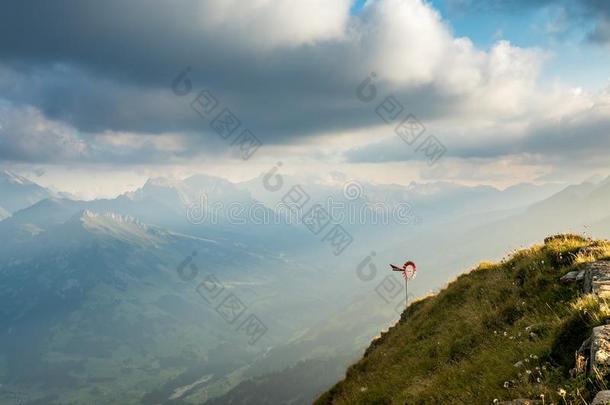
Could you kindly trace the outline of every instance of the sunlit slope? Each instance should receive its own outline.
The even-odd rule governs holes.
[[[610,257],[610,243],[606,241],[593,241],[570,235],[547,238],[546,243],[516,252],[499,264],[483,263],[469,273],[459,277],[438,294],[413,303],[395,326],[372,342],[361,360],[349,368],[345,378],[317,400],[317,404],[432,404],[446,403],[491,404],[495,399],[504,400],[519,398],[541,399],[544,394],[547,403],[561,401],[557,390],[566,389],[566,398],[578,403],[600,388],[597,381],[570,378],[569,370],[573,367],[575,352],[590,333],[591,328],[605,321],[606,310],[597,301],[583,297],[575,286],[559,283],[560,276],[586,262]]]

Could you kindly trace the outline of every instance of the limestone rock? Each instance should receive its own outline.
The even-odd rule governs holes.
[[[605,405],[610,404],[610,391],[608,390],[604,390],[606,391],[602,391],[598,392],[591,404],[592,405]]]
[[[598,261],[596,262],[588,263],[585,268],[584,281],[583,289],[585,293],[593,293],[601,296],[610,295],[610,262],[606,261]]]
[[[610,373],[610,325],[605,325],[603,326],[595,327],[592,332],[590,344],[591,345],[590,354],[590,358],[591,372],[597,377],[607,377]]]
[[[560,279],[561,282],[564,283],[571,283],[577,281],[578,274],[581,272],[577,271],[570,271],[562,277]]]

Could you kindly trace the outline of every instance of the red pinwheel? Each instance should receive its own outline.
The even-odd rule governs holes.
[[[405,280],[405,307],[408,307],[408,301],[409,296],[408,291],[408,283],[409,279],[415,279],[417,270],[415,263],[412,261],[407,261],[401,268],[392,264],[390,264],[392,271],[398,271],[402,272]]]
[[[403,273],[403,276],[406,280],[415,278],[416,276],[417,269],[415,263],[411,261],[408,261],[403,264],[402,268],[401,268],[392,264],[390,265],[393,271],[399,271]]]
[[[403,268],[403,276],[405,279],[409,278],[413,279],[416,277],[417,269],[415,263],[411,261],[408,261],[404,263]],[[410,275],[408,270],[409,266],[411,268]]]

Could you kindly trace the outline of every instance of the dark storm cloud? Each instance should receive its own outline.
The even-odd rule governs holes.
[[[282,46],[268,46],[263,42],[248,42],[234,26],[211,30],[203,26],[197,11],[201,2],[193,0],[170,1],[136,0],[127,2],[115,0],[101,2],[68,0],[56,1],[26,0],[6,4],[0,16],[0,89],[2,96],[16,106],[35,106],[48,118],[73,126],[86,141],[89,135],[105,131],[125,131],[148,134],[180,133],[195,134],[204,139],[216,138],[209,125],[190,109],[189,104],[199,90],[206,88],[266,144],[290,143],[306,136],[378,125],[381,119],[373,113],[376,105],[359,102],[355,96],[356,88],[382,60],[375,60],[367,46],[367,36]],[[390,94],[423,119],[437,117],[452,109],[456,98],[437,89],[434,83],[404,86],[391,85],[380,80],[378,102]],[[175,97],[170,88],[172,81],[187,65],[191,67],[192,94],[183,98]],[[8,132],[5,137],[16,136]]]
[[[4,95],[12,101],[35,105],[51,118],[66,122],[85,132],[93,132],[107,129],[152,133],[172,131],[202,131],[202,121],[168,91],[172,79],[187,65],[192,67],[192,80],[195,90],[207,88],[224,104],[230,108],[267,143],[291,142],[290,137],[304,136],[320,132],[374,125],[376,117],[368,113],[371,108],[357,101],[354,95],[355,88],[370,72],[358,58],[367,56],[358,43],[330,42],[317,46],[284,47],[271,50],[260,50],[233,37],[234,32],[228,28],[226,32],[204,32],[195,12],[197,2],[186,0],[175,2],[149,0],[89,2],[63,0],[55,2],[27,0],[8,4],[0,17],[0,59],[13,71],[19,84],[2,88]],[[400,93],[403,103],[420,105],[421,114],[439,115],[447,101],[432,89],[390,89],[385,90]]]

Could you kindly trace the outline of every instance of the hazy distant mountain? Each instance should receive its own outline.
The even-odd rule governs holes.
[[[160,178],[148,180],[142,187],[135,191],[123,194],[110,203],[114,211],[121,212],[129,212],[147,222],[174,229],[184,230],[188,228],[189,232],[205,234],[239,233],[244,237],[252,234],[252,212],[258,210],[262,217],[270,218],[269,223],[279,222],[274,220],[275,213],[251,197],[247,190],[238,188],[235,184],[220,178],[201,175],[196,175],[183,180],[168,179]],[[273,226],[255,226],[257,232],[265,232]],[[271,238],[274,234],[268,234]]]
[[[409,201],[417,210],[419,215],[423,217],[426,222],[443,221],[476,213],[508,210],[525,207],[548,197],[561,190],[564,186],[559,184],[546,184],[542,185],[526,184],[515,185],[503,190],[488,186],[467,186],[449,182],[443,182],[421,183],[411,182],[408,186],[364,184],[362,189],[369,190],[365,193],[372,201]]]
[[[82,403],[102,398],[109,403],[162,402],[174,397],[203,395],[199,387],[180,391],[182,387],[205,378],[205,387],[218,385],[220,394],[230,388],[224,380],[227,375],[252,363],[264,348],[285,341],[296,332],[320,320],[339,305],[330,300],[337,284],[334,274],[293,263],[235,241],[214,240],[178,234],[145,224],[133,217],[111,213],[97,213],[85,208],[68,217],[71,211],[88,204],[67,200],[48,199],[20,212],[0,225],[3,231],[22,226],[36,231],[11,240],[10,247],[0,253],[0,374],[10,368],[10,379],[0,377],[3,386],[16,390],[26,386],[30,397],[47,403],[76,401]],[[233,293],[246,307],[241,323],[248,315],[257,315],[269,330],[253,347],[247,344],[249,336],[239,329],[239,322],[227,322],[216,308]],[[218,301],[209,302],[201,296],[201,284],[208,275],[214,275],[224,286]],[[287,360],[279,363],[281,368],[291,365]]]
[[[77,201],[65,198],[51,197],[26,208],[15,214],[8,222],[0,225],[0,234],[17,238],[35,234],[51,225],[63,222],[81,210],[87,209],[97,212],[112,212],[137,218],[146,223],[155,225],[174,231],[202,237],[230,240],[258,246],[258,248],[281,252],[293,247],[304,250],[307,242],[311,240],[305,229],[286,222],[276,213],[251,197],[249,192],[223,179],[206,176],[193,176],[185,180],[159,179],[150,179],[139,189],[121,195],[113,199],[103,199],[88,201]]]
[[[1,364],[11,370],[10,379],[3,378],[2,383],[15,388],[26,386],[32,400],[57,395],[61,402],[90,402],[103,398],[110,403],[133,402],[181,373],[190,372],[220,376],[232,367],[246,364],[254,353],[248,353],[245,336],[236,332],[195,290],[206,273],[214,273],[225,281],[234,277],[239,268],[247,267],[253,271],[272,262],[259,253],[252,254],[231,244],[178,235],[143,224],[136,219],[115,214],[99,214],[83,210],[59,225],[54,225],[16,246],[15,250],[0,259],[0,323],[3,327],[0,336],[0,355],[5,361]],[[193,252],[198,252],[199,278],[188,282],[180,278],[176,268]],[[225,353],[229,361],[220,363],[213,357],[221,354],[230,344],[230,352]],[[118,380],[130,390],[118,393]],[[242,293],[241,299],[245,301],[249,295]]]
[[[502,230],[505,235],[519,236],[522,243],[528,243],[535,239],[539,239],[542,232],[550,233],[566,231],[581,232],[589,232],[592,225],[599,223],[610,216],[610,181],[606,180],[598,183],[585,182],[578,185],[572,185],[544,200],[532,205],[522,213],[505,220],[487,225],[488,229],[494,228],[498,230]],[[595,237],[610,237],[610,230],[597,227]]]
[[[185,216],[187,207],[191,204],[198,203],[202,195],[206,196],[209,203],[220,202],[227,204],[235,202],[246,203],[253,203],[254,201],[247,190],[241,189],[229,181],[216,177],[201,175],[196,175],[183,180],[170,179],[162,178],[150,179],[140,188],[132,192],[126,193],[122,196],[134,201],[142,202],[157,201],[162,201],[166,205],[167,209],[175,212],[180,215]]]
[[[12,213],[29,206],[43,199],[53,196],[52,192],[25,178],[10,171],[0,171],[0,206],[6,211]],[[0,210],[0,219],[2,219],[2,210]]]
[[[406,186],[395,184],[381,184],[353,181],[343,176],[330,179],[325,179],[287,175],[282,176],[285,184],[282,191],[275,193],[268,191],[264,186],[264,174],[256,178],[239,184],[250,191],[253,197],[271,207],[275,206],[292,186],[298,185],[307,192],[312,201],[323,203],[331,199],[335,201],[350,201],[354,203],[365,201],[372,203],[385,203],[391,206],[406,202],[410,203],[425,222],[438,222],[474,213],[507,210],[524,207],[544,199],[561,190],[566,185],[558,184],[520,184],[502,190],[489,186],[467,186],[449,182],[436,182],[424,183],[412,182]],[[346,198],[346,188],[350,189],[357,198]]]
[[[51,198],[47,198],[14,213],[11,217],[6,219],[0,223],[0,237],[7,242],[0,246],[0,251],[10,250],[13,244],[29,240],[34,236],[54,226],[62,223],[86,208],[88,204],[87,202],[75,201],[65,199]]]

